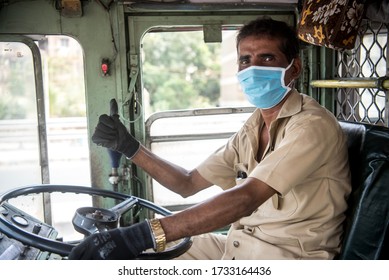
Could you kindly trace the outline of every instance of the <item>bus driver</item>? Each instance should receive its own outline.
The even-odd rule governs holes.
[[[94,143],[120,152],[167,188],[185,197],[192,195],[213,185],[219,185],[224,191],[214,197],[176,214],[158,219],[147,220],[134,225],[91,235],[72,250],[69,259],[131,259],[150,247],[161,252],[167,243],[188,236],[194,236],[193,246],[180,258],[187,259],[333,259],[340,250],[346,199],[351,190],[346,141],[335,117],[312,98],[297,91],[293,86],[301,71],[301,62],[299,56],[299,44],[295,31],[284,23],[267,18],[254,20],[242,27],[237,36],[237,46],[239,69],[237,76],[243,90],[249,101],[257,108],[239,131],[195,169],[189,171],[164,160],[148,150],[130,135],[117,116],[101,115],[92,139]],[[228,235],[209,233],[232,223]],[[237,173],[248,177],[236,183]]]

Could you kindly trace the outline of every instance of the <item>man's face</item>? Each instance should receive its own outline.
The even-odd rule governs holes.
[[[250,36],[241,40],[238,46],[238,61],[239,71],[240,71],[251,66],[264,66],[281,67],[286,68],[289,64],[288,60],[284,53],[279,49],[280,41],[277,39],[273,39],[265,37]],[[287,84],[292,78],[296,78],[294,74],[291,73],[295,71],[288,71],[285,76],[285,83]]]

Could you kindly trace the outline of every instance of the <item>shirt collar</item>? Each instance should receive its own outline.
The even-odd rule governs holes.
[[[282,107],[277,117],[277,119],[288,117],[292,116],[298,113],[302,110],[302,97],[300,93],[295,89],[292,89],[292,91]]]
[[[302,110],[302,97],[300,93],[295,89],[292,89],[292,91],[287,98],[287,99],[281,109],[276,119],[277,120],[288,117],[292,116],[298,113]],[[244,125],[246,129],[252,129],[258,126],[263,124],[263,119],[261,116],[260,109],[257,108],[249,118]]]

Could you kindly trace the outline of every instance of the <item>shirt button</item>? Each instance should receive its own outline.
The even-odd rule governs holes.
[[[234,247],[239,247],[240,244],[239,241],[234,241],[233,244]]]

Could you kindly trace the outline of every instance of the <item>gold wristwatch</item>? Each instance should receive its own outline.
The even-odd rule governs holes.
[[[157,252],[161,252],[165,250],[166,244],[166,240],[165,233],[163,229],[159,220],[154,218],[155,219],[150,219],[149,222],[152,232],[153,233],[156,245],[156,247],[154,250]]]

